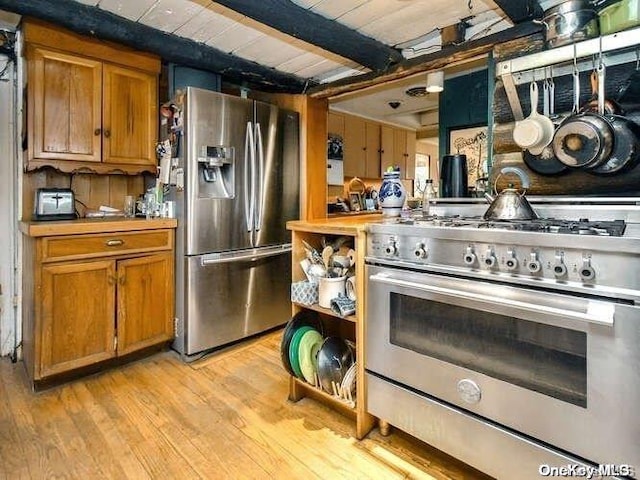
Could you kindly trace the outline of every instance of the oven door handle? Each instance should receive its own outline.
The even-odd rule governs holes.
[[[391,277],[386,274],[374,274],[369,277],[373,282],[419,290],[446,297],[464,299],[528,311],[537,314],[541,313],[561,319],[569,318],[595,324],[613,326],[614,322],[615,305],[605,302],[587,301],[586,312],[560,308],[545,305],[541,302],[536,304],[507,298],[503,298],[474,292],[470,292],[449,288],[403,280]]]

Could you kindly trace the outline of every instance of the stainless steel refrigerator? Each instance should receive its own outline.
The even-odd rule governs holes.
[[[176,239],[176,313],[177,330],[174,347],[185,360],[195,359],[202,353],[285,323],[290,317],[291,247],[290,232],[286,230],[286,221],[299,218],[299,188],[300,170],[298,114],[265,103],[189,87],[183,102],[183,134],[176,186],[172,186],[169,197],[176,201],[178,224]]]

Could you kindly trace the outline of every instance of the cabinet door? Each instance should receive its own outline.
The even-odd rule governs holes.
[[[55,264],[42,267],[42,288],[40,356],[40,374],[35,377],[40,378],[98,362],[115,356],[115,323],[114,319],[115,303],[115,260],[107,260],[94,262]]]
[[[344,157],[343,164],[344,176],[349,177],[365,177],[366,132],[365,121],[361,118],[350,116],[345,116],[345,131],[343,151],[344,151]]]
[[[157,114],[156,116],[157,81],[155,76],[144,72],[123,68],[119,66],[104,64],[104,75],[103,126],[104,131],[103,154],[103,162],[110,163],[152,165],[156,163],[155,153]]]
[[[344,115],[339,114],[330,112],[328,114],[328,133],[331,134],[338,135],[344,138],[345,132],[345,124]]]
[[[409,179],[414,179],[415,177],[416,139],[416,131],[406,131],[406,152],[405,169],[404,178]]]
[[[405,177],[406,163],[406,159],[405,155],[406,151],[406,134],[404,130],[398,129],[394,129],[394,155],[393,159],[394,165],[400,168],[401,176],[403,178]]]
[[[381,126],[381,168],[379,174],[380,177],[382,177],[387,168],[394,165],[394,135],[395,129],[388,126]]]
[[[365,178],[379,178],[380,166],[381,143],[380,136],[380,125],[370,122],[366,122],[365,128],[366,138],[365,169]]]
[[[118,356],[169,340],[173,337],[173,325],[174,307],[173,284],[174,280],[173,265],[173,256],[169,253],[158,254],[118,261],[118,284],[117,317]]]
[[[102,66],[101,62],[34,47],[29,47],[28,52],[29,80],[29,159],[50,159],[101,162],[101,110]]]

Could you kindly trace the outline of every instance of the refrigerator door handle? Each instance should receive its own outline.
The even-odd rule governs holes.
[[[245,141],[244,164],[244,169],[245,173],[244,178],[244,196],[245,218],[248,232],[252,232],[253,228],[254,208],[254,192],[253,169],[255,162],[255,153],[252,122],[247,122]],[[249,171],[251,171],[251,184],[249,177]]]
[[[264,177],[264,149],[260,124],[256,122],[255,131],[255,137],[257,145],[258,163],[258,190],[256,193],[256,209],[255,230],[259,232],[262,226],[263,214],[263,199]]]
[[[201,263],[202,266],[217,265],[215,264],[252,261],[264,258],[276,256],[291,252],[292,248],[291,244],[286,244],[273,248],[255,250],[251,252],[238,255],[234,253],[230,254],[215,255],[202,258]]]

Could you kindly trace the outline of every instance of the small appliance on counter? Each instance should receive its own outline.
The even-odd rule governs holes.
[[[69,220],[73,220],[77,218],[75,211],[75,199],[73,191],[69,188],[38,188],[35,194],[33,221]]]

